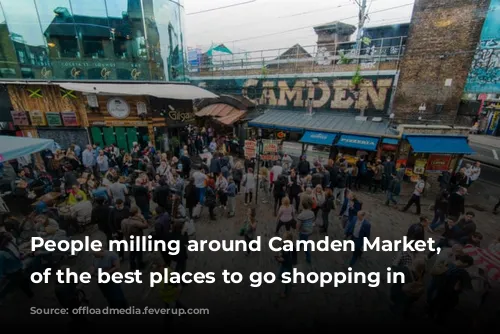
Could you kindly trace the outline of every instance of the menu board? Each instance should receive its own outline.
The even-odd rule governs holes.
[[[30,111],[29,113],[31,121],[31,124],[34,126],[45,126],[46,124],[44,113],[40,111]]]
[[[64,126],[79,126],[77,116],[75,112],[61,112],[61,115]]]
[[[12,118],[13,120],[13,124],[19,126],[23,126],[30,125],[28,117],[26,112],[22,111],[11,111]]]
[[[61,126],[62,124],[61,116],[60,113],[56,112],[46,112],[45,114],[48,125],[49,126]]]
[[[245,158],[250,159],[255,158],[256,156],[256,141],[249,140],[245,140],[244,145],[244,150]]]

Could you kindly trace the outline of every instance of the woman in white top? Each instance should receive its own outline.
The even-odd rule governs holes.
[[[256,181],[255,176],[253,173],[253,169],[252,168],[248,168],[248,172],[243,176],[242,184],[245,189],[245,205],[247,205],[252,202],[253,192],[254,194],[255,189],[255,185]]]

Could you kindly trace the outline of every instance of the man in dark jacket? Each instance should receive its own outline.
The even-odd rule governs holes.
[[[91,216],[91,223],[97,225],[100,231],[102,231],[106,236],[108,244],[112,237],[112,232],[113,232],[110,220],[110,207],[107,205],[105,205],[105,199],[101,197],[94,199],[97,205],[93,208]]]
[[[449,198],[450,196],[447,190],[443,190],[437,197],[434,204],[435,215],[433,220],[430,226],[429,225],[429,230],[432,232],[442,224],[445,223],[447,212],[448,214]]]
[[[310,172],[310,165],[309,161],[306,160],[306,156],[304,155],[302,155],[300,159],[300,161],[297,168],[299,175],[304,176],[309,174]]]
[[[193,209],[196,205],[198,201],[198,198],[196,194],[196,188],[194,184],[194,178],[190,176],[189,181],[189,182],[185,188],[184,199],[185,197],[186,203],[186,208],[188,209],[190,218],[193,218]]]
[[[383,177],[382,190],[387,190],[388,187],[390,182],[391,182],[392,178],[391,176],[396,172],[395,164],[391,159],[391,157],[387,157],[386,161],[383,163],[384,171]]]
[[[110,211],[109,222],[116,240],[123,240],[123,234],[121,230],[121,222],[125,219],[130,218],[130,208],[126,207],[124,202],[121,198],[115,201],[115,205]],[[120,249],[119,254],[120,259],[123,259],[124,251]]]
[[[171,192],[169,187],[167,184],[166,180],[163,178],[159,180],[159,186],[155,188],[154,192],[153,193],[153,201],[164,208],[168,207],[167,206],[167,202]]]
[[[458,217],[465,213],[465,199],[464,197],[467,191],[465,188],[461,187],[457,191],[450,195],[449,201],[448,214],[451,216]]]
[[[412,240],[417,241],[421,240],[424,241],[425,239],[425,230],[429,223],[429,220],[425,217],[421,216],[420,219],[419,223],[414,224],[410,226],[407,232],[407,236],[408,240]]]
[[[219,175],[221,172],[222,167],[221,164],[220,157],[218,153],[214,153],[214,155],[210,163],[210,173],[211,173],[215,176]]]

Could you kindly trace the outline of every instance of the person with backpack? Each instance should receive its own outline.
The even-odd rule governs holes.
[[[401,181],[397,176],[395,172],[393,172],[391,176],[390,175],[391,179],[386,190],[386,200],[385,205],[388,207],[391,201],[394,205],[397,205],[397,199],[400,194],[401,190]]]
[[[276,260],[280,263],[280,275],[282,281],[283,279],[283,274],[292,272],[294,266],[297,265],[297,251],[295,249],[288,251],[281,251],[279,255],[276,256]],[[281,293],[281,298],[285,298],[289,295],[292,285],[291,283],[282,283],[283,287],[283,291]],[[293,235],[290,231],[286,231],[283,236],[283,241],[289,241],[293,243]]]

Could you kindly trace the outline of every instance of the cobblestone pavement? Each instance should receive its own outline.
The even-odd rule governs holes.
[[[246,256],[242,253],[218,253],[206,252],[189,254],[188,272],[217,272],[217,282],[210,285],[189,285],[183,290],[182,300],[189,307],[210,308],[210,316],[192,316],[183,320],[202,328],[214,319],[230,319],[246,327],[267,320],[288,327],[327,324],[332,322],[348,323],[353,319],[363,319],[368,323],[382,323],[395,320],[389,311],[388,284],[383,284],[375,289],[362,284],[348,285],[336,288],[330,285],[322,288],[316,285],[300,284],[293,287],[291,296],[284,300],[279,297],[279,286],[275,283],[256,288],[249,287],[247,278],[242,284],[223,284],[221,273],[224,269],[241,272],[245,277],[252,271],[277,272],[278,267],[273,254],[267,247],[268,239],[273,237],[276,226],[271,204],[258,203],[258,233],[262,238],[264,251]],[[410,225],[418,221],[418,216],[409,212],[404,214],[394,207],[386,207],[383,203],[385,197],[381,194],[373,195],[359,191],[358,196],[372,224],[372,236],[395,240],[404,235]],[[208,210],[204,209],[202,216],[196,223],[197,239],[239,239],[238,233],[243,221],[246,208],[243,204],[243,194],[238,194],[236,218],[224,218],[219,214],[216,222],[208,221]],[[18,293],[12,294],[5,300],[2,309],[3,315],[26,315],[30,306],[57,307],[57,301],[52,292],[54,287],[50,284],[34,286],[36,296],[33,301]],[[350,253],[316,252],[312,256],[312,268],[305,264],[304,253],[299,253],[298,270],[306,272],[310,271],[325,272],[346,271]],[[163,307],[157,292],[139,284],[124,285],[125,295],[132,306]],[[366,253],[353,270],[357,271],[379,271],[384,275],[395,254],[370,252]],[[497,217],[488,211],[475,211],[478,228],[485,236],[485,245],[500,234],[500,225]],[[106,305],[95,284],[90,283],[85,289],[93,307],[101,307]],[[329,237],[341,238],[343,234],[337,217],[332,213]],[[78,269],[83,270],[90,264],[90,254],[80,254]],[[429,198],[424,198],[421,213],[433,218],[429,206],[433,201]],[[419,317],[419,321],[425,322],[423,315],[423,299],[414,308]],[[141,321],[138,316],[122,318],[123,323],[137,323]],[[161,316],[148,316],[147,321],[152,324],[163,322]],[[405,187],[400,203],[406,202],[412,186]],[[44,323],[54,321],[51,317],[40,317],[37,321]],[[323,236],[315,231],[313,239],[318,239]],[[470,197],[470,201],[484,201]],[[129,268],[125,261],[123,271]],[[150,253],[145,258],[152,258]],[[58,322],[65,321],[58,317]]]

